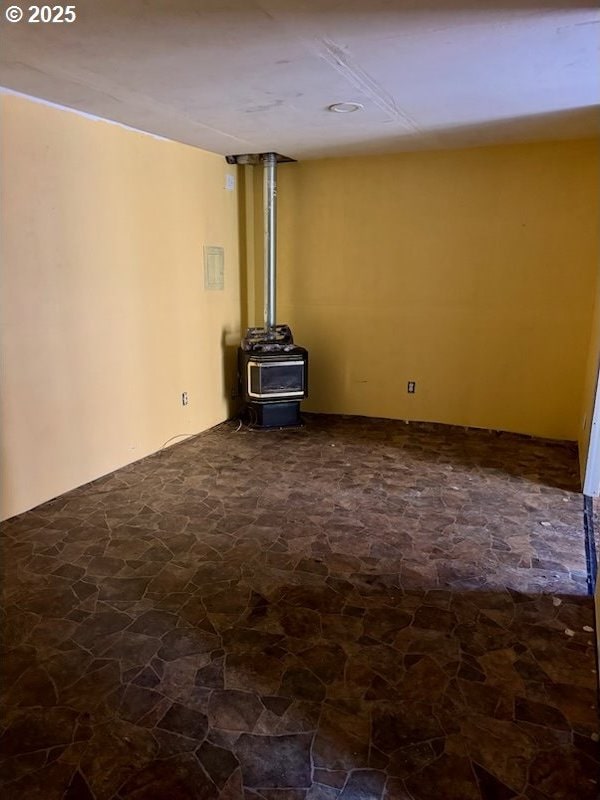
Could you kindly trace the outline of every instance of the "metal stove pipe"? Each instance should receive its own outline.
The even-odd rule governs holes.
[[[277,155],[273,153],[266,153],[262,155],[263,167],[263,192],[264,214],[264,277],[265,281],[264,290],[264,326],[267,334],[274,335],[276,324],[276,228],[277,219],[276,208],[276,175]]]

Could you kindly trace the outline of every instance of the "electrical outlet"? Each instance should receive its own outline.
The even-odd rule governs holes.
[[[188,405],[189,400],[187,392],[182,392],[181,399],[182,405],[184,406]]]
[[[416,389],[416,382],[414,381],[408,381],[407,388],[407,392],[413,394],[415,393]]]

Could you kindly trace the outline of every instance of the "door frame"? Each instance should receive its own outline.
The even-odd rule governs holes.
[[[596,497],[600,496],[600,385],[599,376],[597,373],[594,397],[594,405],[592,413],[584,478],[583,490],[583,494],[590,497]]]

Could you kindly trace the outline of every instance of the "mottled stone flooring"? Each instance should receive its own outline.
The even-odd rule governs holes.
[[[7,800],[161,800],[206,799],[237,800],[591,800],[597,797],[598,754],[593,612],[586,586],[581,496],[577,492],[577,453],[571,445],[451,427],[313,415],[304,429],[260,433],[227,423],[13,519],[2,525],[5,606],[1,731],[3,797]]]

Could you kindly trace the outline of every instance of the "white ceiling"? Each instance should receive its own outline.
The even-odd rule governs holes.
[[[297,158],[479,145],[489,143],[595,135],[599,132],[600,74],[600,13],[592,0],[495,0],[307,0],[75,0],[78,18],[74,24],[10,24],[4,21],[4,9],[16,1],[2,2],[0,33],[0,84],[11,89],[223,154],[274,151]],[[362,102],[365,110],[346,115],[327,112],[327,106],[338,101]]]

